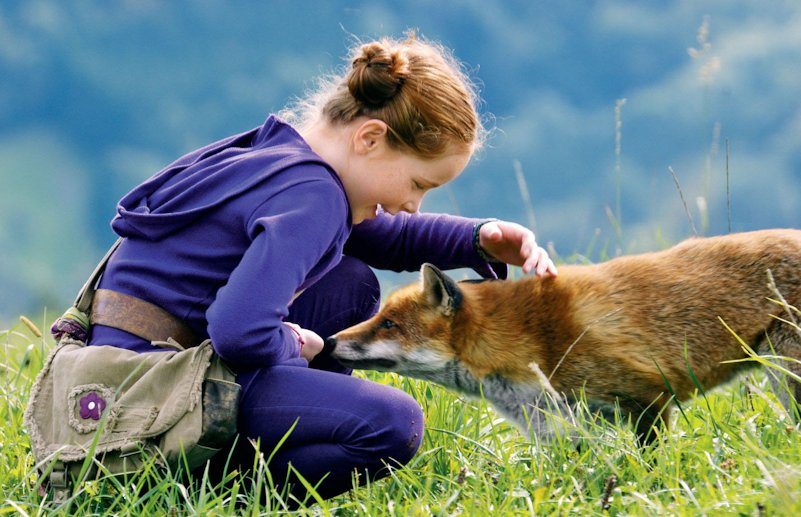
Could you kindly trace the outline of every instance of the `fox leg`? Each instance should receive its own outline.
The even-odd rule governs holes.
[[[660,426],[667,431],[669,420],[666,413],[670,408],[658,401],[649,402],[642,402],[631,399],[625,400],[619,398],[619,404],[621,416],[628,416],[635,427],[635,433],[639,447],[646,447],[651,445],[657,436],[656,427]]]
[[[552,442],[558,436],[566,436],[574,440],[574,422],[572,409],[566,403],[543,397],[531,402],[516,401],[510,404],[506,401],[490,400],[494,408],[509,421],[517,425],[520,430],[531,438],[544,443]]]
[[[775,363],[793,374],[797,377],[801,377],[801,336],[801,332],[796,328],[786,323],[776,320],[769,327],[767,333],[768,339],[761,341],[758,353],[780,356],[788,359],[775,359]],[[801,402],[801,384],[790,376],[772,368],[768,368],[768,375],[774,391],[786,409],[798,419],[801,414],[799,406]]]
[[[667,430],[668,426],[668,420],[663,418],[663,407],[652,405],[641,412],[637,418],[635,431],[638,443],[641,447],[646,447],[652,444],[657,436],[656,427],[660,425],[662,429]]]

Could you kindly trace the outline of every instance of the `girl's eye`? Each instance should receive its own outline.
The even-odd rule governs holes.
[[[396,323],[388,319],[384,319],[379,323],[378,327],[384,329],[390,329],[394,327],[398,327]]]
[[[414,183],[413,184],[415,188],[415,189],[419,190],[423,190],[424,189],[422,185],[418,182],[416,180],[412,182]]]

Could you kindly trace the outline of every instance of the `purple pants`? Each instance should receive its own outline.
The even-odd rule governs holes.
[[[423,431],[423,415],[417,402],[401,390],[350,376],[350,372],[328,357],[312,360],[308,368],[303,358],[267,368],[241,372],[236,377],[242,388],[238,428],[240,435],[226,471],[247,469],[254,464],[254,449],[246,438],[260,439],[260,449],[266,460],[290,428],[296,426],[268,464],[272,478],[279,490],[286,486],[293,495],[302,501],[306,491],[287,468],[291,464],[326,499],[351,489],[355,473],[360,484],[388,475],[387,465],[407,464],[419,448]],[[293,302],[287,320],[314,331],[324,338],[370,317],[377,311],[379,303],[379,283],[370,268],[357,259],[345,257],[339,265]],[[229,455],[228,451],[222,451],[212,461],[212,470],[221,472]]]

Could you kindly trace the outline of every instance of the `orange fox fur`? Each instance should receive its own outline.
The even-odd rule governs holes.
[[[776,318],[787,318],[785,307],[775,302],[776,294],[767,286],[769,269],[780,292],[791,306],[801,305],[801,230],[766,230],[707,238],[692,238],[664,251],[616,258],[596,265],[561,266],[558,277],[527,277],[517,281],[455,282],[431,265],[422,266],[422,283],[402,288],[389,296],[379,313],[369,320],[332,336],[334,358],[351,367],[392,371],[429,380],[470,395],[484,395],[500,412],[528,429],[544,386],[530,364],[535,362],[555,390],[571,400],[583,388],[588,401],[600,406],[617,403],[622,411],[637,421],[637,436],[647,441],[664,408],[671,404],[671,389],[677,400],[687,400],[696,388],[690,369],[705,390],[726,381],[750,363],[726,363],[748,357],[742,346],[721,321],[757,352],[801,359],[801,342],[798,329]],[[795,374],[801,374],[801,364],[788,360],[783,365]],[[790,394],[798,401],[801,397],[799,386],[790,380]],[[539,422],[535,433],[546,435]]]

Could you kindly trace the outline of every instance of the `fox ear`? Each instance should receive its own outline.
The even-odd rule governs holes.
[[[422,265],[421,270],[422,289],[425,297],[429,304],[439,308],[445,316],[450,316],[461,307],[463,297],[462,293],[456,282],[433,265],[427,263]]]

